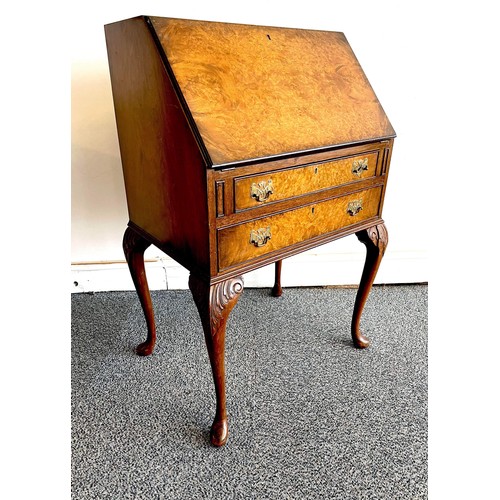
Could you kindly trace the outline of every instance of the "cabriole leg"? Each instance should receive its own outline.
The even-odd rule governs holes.
[[[216,400],[216,411],[210,434],[210,440],[213,445],[219,447],[226,443],[228,435],[228,427],[226,407],[224,355],[226,323],[230,312],[237,302],[243,290],[243,281],[242,277],[233,278],[210,286],[206,281],[191,273],[189,280],[189,286],[198,309],[202,323],[215,386]]]
[[[123,248],[133,282],[140,300],[141,305],[145,316],[148,331],[147,340],[139,345],[136,349],[137,354],[144,356],[150,355],[153,351],[156,339],[156,331],[154,315],[151,298],[144,266],[144,252],[151,244],[130,227],[127,227],[123,240]]]
[[[282,260],[280,260],[275,262],[275,281],[274,286],[272,290],[272,296],[276,297],[280,297],[282,294],[281,280],[281,276]]]
[[[356,235],[361,242],[365,245],[367,250],[365,263],[355,302],[351,328],[352,339],[356,347],[361,348],[366,348],[369,344],[369,340],[359,330],[361,315],[365,304],[371,289],[388,242],[388,233],[385,224],[381,223],[364,230],[357,232]]]

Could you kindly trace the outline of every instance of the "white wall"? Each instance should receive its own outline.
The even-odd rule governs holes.
[[[132,289],[121,247],[121,237],[128,221],[109,77],[103,25],[140,14],[242,23],[343,31],[350,43],[398,135],[393,155],[383,216],[388,227],[390,243],[376,281],[387,283],[428,281],[427,252],[430,237],[427,230],[428,210],[425,201],[433,157],[420,153],[421,144],[429,140],[425,122],[428,118],[422,112],[427,106],[427,74],[422,70],[430,43],[421,35],[423,14],[403,6],[403,2],[390,2],[391,8],[382,8],[380,2],[365,2],[362,6],[357,2],[330,3],[314,1],[296,5],[289,2],[198,2],[188,0],[176,3],[156,2],[117,2],[112,7],[103,1],[98,8],[81,3],[74,11],[78,21],[72,32],[72,273],[70,286],[73,291]],[[284,261],[283,282],[284,286],[303,285],[354,284],[359,281],[364,255],[364,247],[352,236]],[[149,248],[146,255],[151,288],[186,288],[188,273],[155,248]],[[272,266],[246,275],[246,286],[269,286],[273,278]]]

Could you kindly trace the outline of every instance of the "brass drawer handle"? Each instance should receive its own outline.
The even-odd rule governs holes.
[[[354,216],[358,213],[363,209],[362,204],[362,200],[356,200],[349,202],[347,208],[347,212],[350,216]]]
[[[255,245],[257,247],[261,247],[265,245],[271,238],[271,229],[268,225],[268,227],[255,230],[251,230],[250,237],[250,243]]]
[[[353,161],[352,169],[351,170],[353,174],[358,176],[359,177],[360,177],[363,171],[367,171],[368,169],[368,158],[363,158],[365,159],[358,159]]]
[[[267,181],[262,181],[258,183],[252,183],[251,188],[251,194],[250,192],[251,197],[256,199],[258,202],[262,202],[266,201],[273,192],[273,183],[271,179]]]

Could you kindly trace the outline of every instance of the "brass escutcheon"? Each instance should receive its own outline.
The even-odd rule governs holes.
[[[358,159],[353,161],[352,169],[351,170],[354,175],[361,176],[362,172],[368,170],[368,158],[363,158],[365,159]]]
[[[271,229],[269,225],[268,227],[255,230],[251,230],[250,237],[250,243],[255,245],[257,247],[261,247],[265,245],[271,237]]]
[[[350,216],[354,216],[362,210],[362,200],[356,200],[349,202],[347,208],[347,212]]]
[[[267,181],[261,181],[258,183],[252,183],[251,188],[251,194],[250,192],[251,197],[256,199],[258,202],[262,202],[266,201],[273,192],[273,183],[271,179]]]

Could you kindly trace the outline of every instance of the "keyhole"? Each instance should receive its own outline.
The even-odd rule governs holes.
[[[318,167],[315,167],[314,172],[316,175],[318,172]]]
[[[316,207],[312,207],[311,212],[312,210],[312,214],[314,214],[315,208]]]

